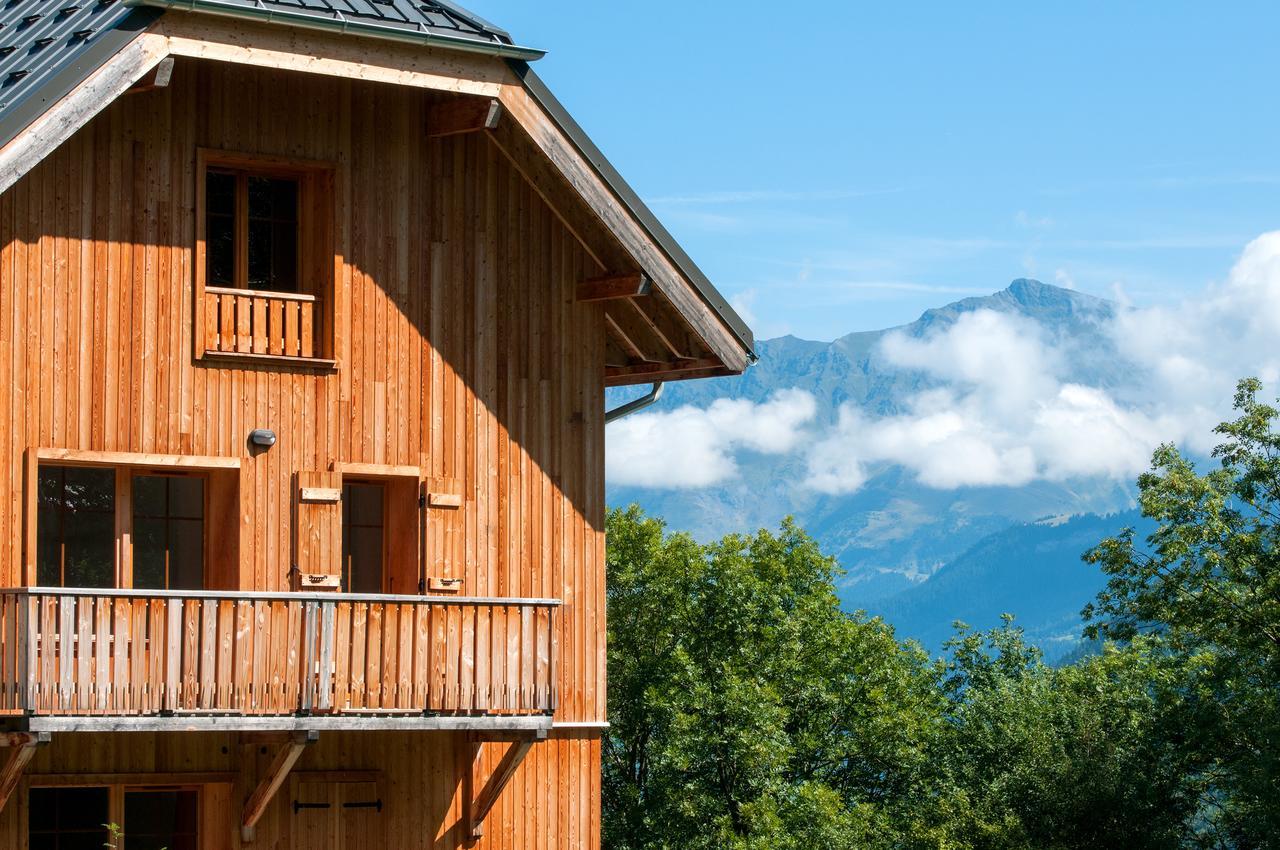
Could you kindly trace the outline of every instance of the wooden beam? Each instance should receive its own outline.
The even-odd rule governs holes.
[[[505,65],[492,57],[434,48],[311,31],[303,33],[289,27],[190,12],[167,11],[151,28],[168,39],[169,52],[173,55],[404,86],[487,97],[496,97],[507,74]]]
[[[0,770],[0,812],[2,812],[9,798],[20,782],[25,768],[39,747],[48,743],[50,739],[49,733],[17,733],[6,736],[6,744],[10,751]]]
[[[37,448],[34,453],[38,461],[53,462],[84,466],[172,468],[185,468],[205,470],[240,470],[241,462],[238,457],[230,457],[120,452],[50,448]]]
[[[580,302],[588,302],[634,298],[648,295],[651,289],[651,281],[642,272],[625,274],[604,276],[591,278],[578,284],[575,299]]]
[[[617,386],[650,382],[654,380],[677,380],[695,377],[707,377],[724,374],[735,374],[714,358],[692,360],[684,360],[672,363],[642,363],[619,367],[606,367],[605,374],[607,386]]]
[[[241,826],[242,842],[249,843],[254,841],[256,824],[262,816],[275,794],[306,747],[318,739],[318,733],[312,730],[294,733],[290,741],[281,748],[245,804]]]
[[[512,740],[497,767],[482,786],[479,779],[487,746],[495,745],[502,742],[490,740],[473,740],[470,762],[464,774],[466,792],[468,836],[472,839],[480,838],[483,833],[483,822],[535,742],[543,736],[527,736]]]
[[[613,307],[605,310],[605,322],[608,334],[616,340],[633,361],[655,363],[665,362],[668,358],[662,346],[657,343],[650,332],[627,313],[617,313]]]
[[[142,76],[128,89],[128,93],[134,93],[145,92],[169,86],[175,61],[171,56],[163,59],[150,71]]]
[[[438,138],[487,130],[495,130],[499,126],[503,112],[501,104],[497,100],[468,97],[456,97],[434,103],[427,109],[426,124],[426,131],[428,138]]]
[[[168,49],[164,38],[145,31],[94,72],[82,83],[54,104],[0,150],[0,193],[10,187],[153,68],[167,55]]]

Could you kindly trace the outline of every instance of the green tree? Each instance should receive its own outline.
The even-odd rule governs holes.
[[[951,736],[940,760],[967,801],[964,824],[954,824],[978,848],[1178,848],[1197,809],[1198,787],[1187,770],[1177,737],[1165,734],[1174,727],[1154,683],[1169,675],[1167,662],[1141,641],[1122,647],[1107,644],[1100,654],[1058,669],[1045,664],[1039,650],[1026,644],[1021,631],[1007,615],[1003,627],[979,634],[962,627],[949,645],[950,657],[943,686],[950,699]]]
[[[608,515],[610,730],[604,742],[605,838],[613,850],[649,848],[848,848],[909,846],[948,847],[943,795],[932,784],[931,743],[945,731],[937,669],[918,648],[902,647],[882,621],[841,613],[834,591],[835,564],[789,519],[776,534],[732,535],[706,547],[681,534],[666,534],[662,524],[633,508]]]
[[[1143,635],[1180,664],[1178,680],[1164,684],[1163,700],[1180,706],[1190,722],[1184,748],[1199,762],[1205,789],[1200,830],[1205,842],[1228,847],[1276,847],[1280,833],[1280,434],[1276,432],[1277,408],[1259,402],[1260,382],[1248,378],[1239,384],[1235,401],[1238,418],[1216,429],[1225,439],[1214,453],[1220,465],[1203,476],[1174,446],[1164,445],[1155,453],[1152,470],[1138,479],[1142,512],[1160,523],[1143,548],[1135,540],[1132,530],[1104,542],[1087,556],[1109,574],[1108,587],[1085,612],[1088,635],[1130,642]]]

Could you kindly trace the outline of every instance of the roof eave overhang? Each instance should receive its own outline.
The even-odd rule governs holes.
[[[248,19],[285,24],[296,27],[334,33],[343,33],[398,42],[481,54],[525,63],[541,59],[547,51],[518,45],[432,32],[375,25],[337,15],[330,17],[307,13],[234,5],[216,0],[124,0],[127,6],[177,10],[216,15],[243,20]]]
[[[690,284],[699,297],[719,318],[745,352],[748,363],[756,362],[753,332],[654,214],[634,191],[540,78],[526,62],[509,59],[507,63],[527,92],[607,186],[616,199],[650,237],[659,250]]]

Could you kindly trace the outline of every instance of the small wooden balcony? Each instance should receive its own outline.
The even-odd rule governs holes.
[[[218,728],[268,728],[271,723],[236,722],[291,717],[287,725],[325,726],[313,720],[365,717],[363,728],[379,728],[376,719],[423,718],[455,719],[455,728],[478,728],[477,719],[508,719],[512,728],[549,720],[557,705],[557,600],[407,596],[323,593],[177,592],[64,588],[0,589],[0,713],[29,717],[168,718],[176,728],[200,728],[192,719],[216,718]]]
[[[321,318],[317,296],[307,294],[206,287],[203,292],[203,318],[202,356],[253,359],[285,359],[309,362],[314,365],[325,365],[333,362],[325,358],[320,340]]]

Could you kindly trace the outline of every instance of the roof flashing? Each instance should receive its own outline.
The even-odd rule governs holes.
[[[545,51],[515,44],[508,33],[444,0],[417,1],[391,0],[376,3],[369,0],[124,0],[124,5],[234,17],[320,30],[484,54],[501,58],[535,61],[545,55]]]

